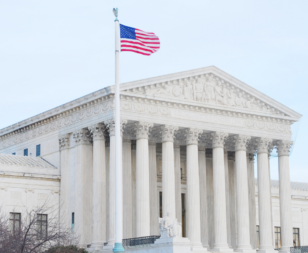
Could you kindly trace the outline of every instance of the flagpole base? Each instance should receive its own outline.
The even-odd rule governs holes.
[[[115,243],[113,250],[113,252],[124,252],[124,249],[122,243]]]

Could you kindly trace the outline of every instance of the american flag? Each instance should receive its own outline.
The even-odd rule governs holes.
[[[121,47],[121,51],[128,51],[145,55],[149,56],[150,55],[156,52],[160,47],[160,43],[159,39],[154,33],[146,32],[143,31],[139,29],[130,27],[120,24],[120,29]]]

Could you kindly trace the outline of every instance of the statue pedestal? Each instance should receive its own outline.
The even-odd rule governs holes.
[[[189,239],[177,236],[175,237],[167,237],[161,238],[156,240],[153,246],[154,250],[154,251],[168,253],[190,253],[191,249],[191,244]]]

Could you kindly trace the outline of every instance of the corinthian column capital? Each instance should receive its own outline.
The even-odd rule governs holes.
[[[179,128],[175,126],[165,125],[161,127],[162,137],[162,142],[173,142],[174,140],[174,136],[176,132]]]
[[[86,144],[91,144],[91,137],[90,132],[86,129],[82,129],[75,131],[73,134],[73,138],[75,141],[76,145],[80,145],[83,144],[88,145]]]
[[[293,142],[292,141],[284,140],[279,140],[277,143],[276,147],[278,154],[278,156],[289,156],[289,153],[291,148],[293,144]]]
[[[59,138],[59,146],[60,150],[66,149],[70,147],[70,143],[69,140],[70,134],[62,134],[64,135],[60,135]]]
[[[115,123],[114,119],[110,119],[104,122],[104,123],[109,132],[109,136],[115,136]],[[123,131],[125,126],[127,122],[126,120],[121,120],[120,123],[120,132],[121,136],[123,135]]]
[[[269,153],[270,150],[272,146],[272,139],[266,138],[258,138],[257,141],[257,152],[258,154],[263,153]]]
[[[197,129],[189,128],[188,130],[187,128],[185,132],[186,136],[186,144],[189,145],[198,145],[198,143],[200,135],[203,131],[199,129]]]
[[[92,136],[94,142],[95,139],[96,140],[105,140],[104,134],[105,126],[103,124],[97,123],[99,124],[95,124],[88,127],[89,130]]]
[[[209,136],[212,141],[212,147],[215,148],[223,148],[226,140],[228,136],[228,133],[222,132],[214,132],[209,135]]]
[[[235,145],[235,151],[243,150],[246,151],[248,143],[251,138],[250,136],[242,135],[236,135],[235,137],[234,135]]]
[[[137,123],[136,123],[134,127],[135,127],[136,133],[136,137],[137,141],[139,139],[148,139],[150,129],[153,127],[153,123],[143,122],[139,122]]]

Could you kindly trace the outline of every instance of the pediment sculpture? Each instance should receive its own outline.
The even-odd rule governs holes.
[[[159,218],[159,227],[160,231],[161,239],[165,238],[178,237],[182,237],[182,227],[181,223],[178,222],[176,218],[171,217],[171,216],[170,212],[167,212],[165,216],[163,218]]]
[[[257,111],[268,114],[280,115],[284,115],[284,113],[256,98],[252,95],[217,77],[213,74],[207,74],[203,75],[154,84],[137,88],[125,90],[125,92],[155,97],[161,97],[176,98],[177,100],[192,101],[212,105],[217,105],[234,108],[241,108],[253,111]]]

